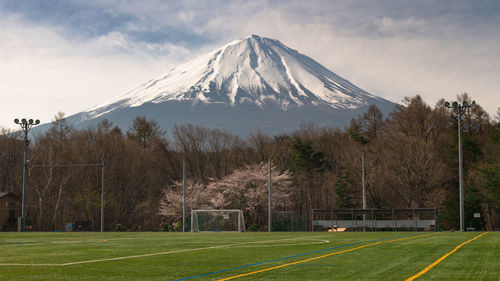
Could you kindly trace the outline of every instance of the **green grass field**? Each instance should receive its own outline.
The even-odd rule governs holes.
[[[0,280],[219,280],[232,277],[236,280],[404,280],[416,274],[461,244],[481,234],[477,232],[431,233],[383,232],[351,233],[211,233],[0,233]],[[415,280],[500,280],[500,233],[488,233],[461,247]]]

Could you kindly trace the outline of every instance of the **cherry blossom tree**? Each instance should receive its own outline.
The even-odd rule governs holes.
[[[187,187],[186,203],[188,210],[197,209],[242,209],[244,213],[247,224],[264,224],[266,219],[268,200],[269,167],[267,163],[259,163],[261,164],[248,165],[219,180],[212,179],[205,185],[198,183],[188,182]],[[271,172],[273,192],[273,211],[284,211],[292,193],[292,174],[288,171],[280,172],[275,166],[271,166]],[[181,220],[182,216],[182,182],[175,182],[173,185],[165,189],[160,204],[159,214],[172,220]]]

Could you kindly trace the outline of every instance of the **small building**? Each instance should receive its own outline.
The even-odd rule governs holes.
[[[13,231],[17,229],[17,217],[20,216],[20,210],[21,200],[18,196],[11,192],[0,192],[0,230],[6,231]]]

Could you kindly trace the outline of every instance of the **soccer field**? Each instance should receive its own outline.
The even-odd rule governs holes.
[[[376,232],[356,233],[327,233],[323,232],[273,233],[138,233],[0,233],[0,280],[7,280],[406,280],[413,277],[417,280],[500,280],[500,233],[467,232],[441,233]]]

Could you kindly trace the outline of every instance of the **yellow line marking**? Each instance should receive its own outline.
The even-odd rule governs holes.
[[[306,262],[323,258],[348,252],[376,245],[383,243],[393,242],[420,237],[432,235],[436,235],[434,233],[432,234],[426,234],[408,237],[391,240],[384,242],[378,242],[365,245],[350,249],[338,252],[336,252],[328,254],[307,259],[290,263],[285,264],[277,266],[251,272],[233,276],[217,280],[218,281],[223,281],[227,280],[234,279],[251,275],[272,270],[281,268]]]
[[[419,237],[423,237],[428,236],[437,235],[441,233],[437,232],[435,233],[425,234],[414,236],[407,237],[395,239],[393,240],[386,241],[383,243],[390,243],[399,241],[404,240],[411,239]]]
[[[485,232],[485,233],[479,235],[465,242],[464,242],[456,247],[451,251],[444,255],[440,258],[425,268],[423,270],[407,279],[405,280],[407,281],[411,281],[419,277],[424,274],[428,271],[433,267],[438,264],[446,258],[455,252],[460,248],[470,242],[488,233],[489,232]]]
[[[302,263],[322,258],[330,256],[344,253],[371,246],[376,245],[381,243],[383,242],[378,242],[370,244],[369,244],[346,250],[339,252],[332,253],[321,256],[311,258],[304,260],[299,261],[281,265],[256,271],[251,272],[234,276],[228,277],[229,278],[220,279],[217,281],[221,281],[233,279],[246,276],[255,274],[263,272],[280,268],[288,266]]]

